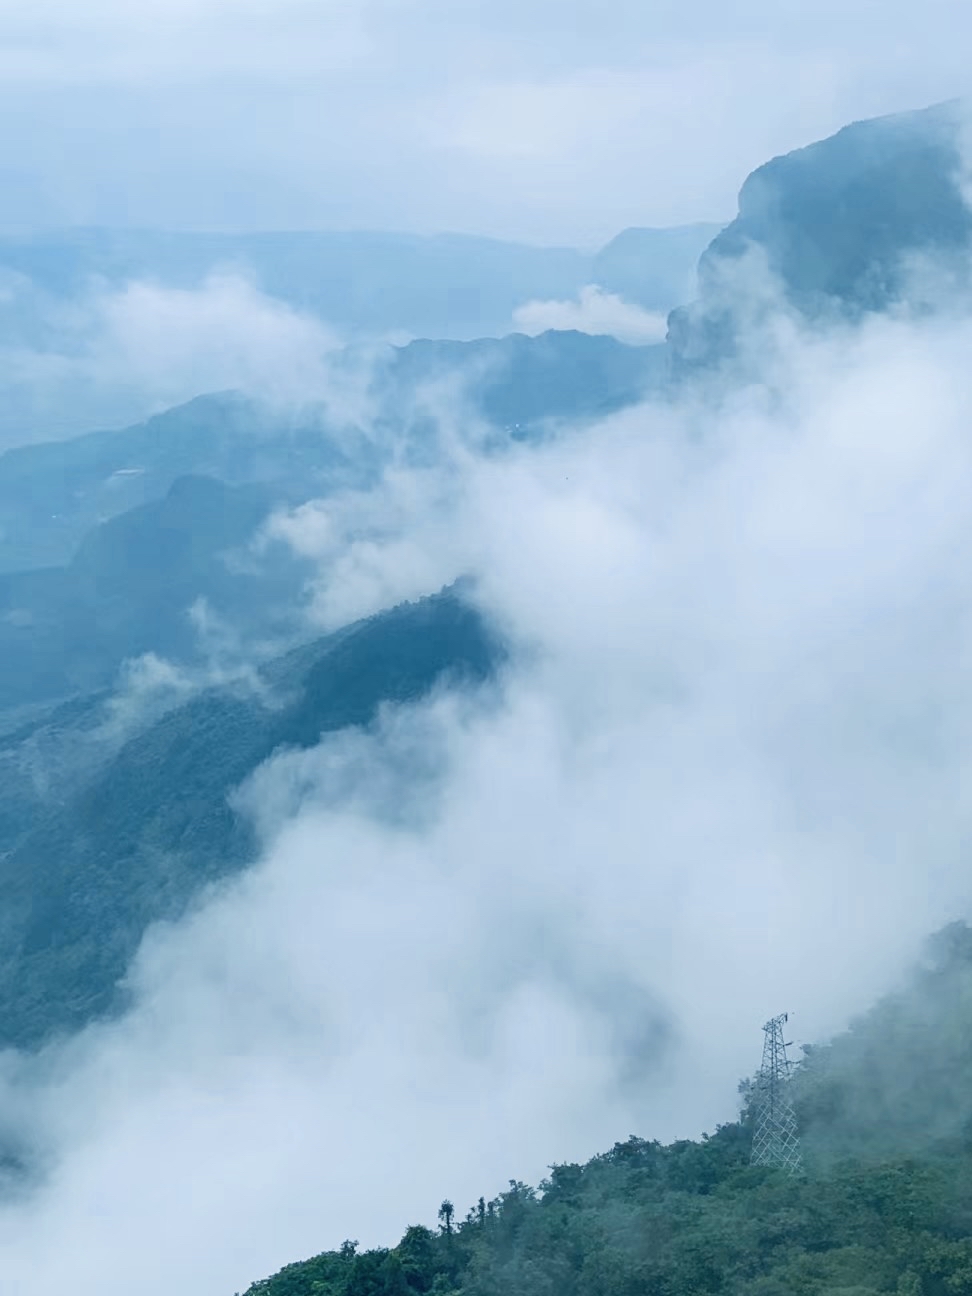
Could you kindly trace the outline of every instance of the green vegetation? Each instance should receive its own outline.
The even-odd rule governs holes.
[[[353,625],[268,664],[262,672],[272,700],[228,687],[204,691],[133,737],[75,794],[18,815],[16,795],[0,799],[0,830],[5,812],[12,838],[0,844],[0,914],[0,1044],[35,1045],[55,1031],[72,1029],[123,1004],[117,985],[150,922],[179,917],[201,887],[252,864],[259,850],[249,820],[234,809],[230,795],[254,769],[279,749],[313,747],[325,733],[373,723],[383,703],[416,701],[436,686],[474,684],[488,677],[502,658],[503,649],[478,614],[452,589]],[[90,726],[90,711],[79,706],[76,722]]]
[[[744,1086],[743,1116],[697,1142],[681,1141],[666,1147],[634,1136],[584,1165],[557,1165],[537,1190],[516,1182],[488,1203],[481,1198],[459,1223],[453,1223],[451,1203],[442,1202],[439,1229],[411,1226],[396,1247],[359,1254],[354,1243],[286,1268],[249,1288],[248,1296],[680,1296],[970,1296],[972,1288],[972,931],[959,924],[940,934],[905,990],[886,999],[829,1046],[808,1050],[793,1079],[808,1170],[801,1179],[748,1166],[752,1121]]]
[[[163,498],[135,507],[88,532],[69,566],[0,574],[0,657],[5,665],[0,680],[0,709],[62,699],[111,686],[123,661],[150,651],[183,663],[200,662],[206,650],[188,610],[202,602],[216,618],[229,623],[242,640],[259,642],[293,633],[299,620],[305,565],[293,559],[284,546],[274,546],[263,561],[233,566],[226,555],[244,551],[273,505],[268,491],[256,485],[232,487],[207,477],[180,477]]]
[[[287,1268],[250,1288],[248,1296],[402,1296],[412,1293],[460,1293],[464,1296],[701,1296],[710,1292],[746,1296],[865,1296],[887,1293],[958,1296],[972,1291],[972,1209],[967,1155],[929,1164],[897,1160],[877,1167],[846,1166],[823,1177],[790,1182],[774,1171],[749,1169],[747,1127],[731,1124],[701,1143],[679,1143],[666,1147],[634,1137],[584,1165],[557,1165],[538,1191],[516,1182],[480,1210],[477,1205],[451,1233],[412,1226],[395,1248],[355,1254],[348,1247]]]

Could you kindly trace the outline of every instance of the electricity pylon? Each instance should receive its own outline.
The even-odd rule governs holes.
[[[764,1024],[764,1042],[762,1064],[756,1079],[754,1108],[755,1112],[755,1127],[751,1157],[751,1165],[778,1167],[793,1175],[802,1173],[802,1162],[795,1114],[788,1092],[790,1068],[783,1031],[789,1015],[784,1013]]]

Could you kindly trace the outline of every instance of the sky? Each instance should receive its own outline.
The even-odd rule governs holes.
[[[5,226],[83,224],[193,228],[398,228],[422,232],[453,230],[545,243],[597,246],[623,227],[729,219],[744,175],[768,157],[830,133],[851,119],[917,107],[966,92],[972,17],[960,0],[875,4],[868,0],[751,0],[729,6],[709,0],[610,0],[288,0],[41,0],[28,7],[4,0],[0,4],[0,168]]]

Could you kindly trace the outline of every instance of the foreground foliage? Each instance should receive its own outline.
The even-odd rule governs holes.
[[[701,1143],[682,1142],[666,1147],[634,1137],[587,1164],[556,1166],[539,1192],[517,1183],[451,1231],[411,1227],[396,1248],[357,1254],[352,1245],[290,1267],[250,1288],[249,1296],[402,1296],[412,1293],[461,1293],[465,1296],[695,1296],[706,1292],[758,1296],[865,1296],[869,1293],[901,1293],[910,1296],[961,1296],[972,1291],[972,1159],[968,1145],[959,1144],[926,1161],[903,1160],[868,1166],[850,1163],[821,1177],[792,1181],[775,1171],[748,1167],[749,1133],[743,1123],[726,1126]]]
[[[697,1142],[683,1141],[668,1146],[634,1137],[584,1165],[556,1165],[538,1191],[516,1182],[491,1202],[480,1201],[459,1224],[444,1201],[438,1231],[412,1226],[395,1248],[360,1253],[352,1242],[254,1284],[246,1296],[628,1296],[872,1296],[972,1296],[972,931],[957,923],[930,941],[923,963],[900,991],[882,1001],[830,1045],[807,1050],[793,1082],[807,1171],[801,1179],[749,1166],[752,1122],[746,1085],[742,1117]]]

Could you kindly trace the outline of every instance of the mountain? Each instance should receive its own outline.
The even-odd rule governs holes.
[[[0,448],[80,435],[94,427],[120,427],[205,391],[252,383],[260,390],[285,388],[285,380],[257,338],[291,340],[304,359],[294,366],[296,382],[313,385],[308,372],[336,342],[358,347],[417,337],[466,340],[507,335],[521,309],[533,303],[572,303],[602,273],[610,278],[611,291],[640,302],[660,316],[687,297],[699,251],[697,231],[649,230],[634,256],[537,247],[458,235],[420,236],[373,232],[213,234],[95,228],[0,234]],[[190,341],[193,329],[203,329],[196,344]]]
[[[458,375],[465,377],[465,390],[473,411],[495,427],[525,439],[543,434],[544,425],[564,420],[581,421],[598,418],[639,401],[660,388],[667,373],[664,345],[632,346],[611,337],[571,331],[548,331],[536,336],[512,334],[499,339],[484,338],[470,343],[418,340],[396,351],[387,373],[393,394],[385,403],[399,406],[424,384]]]
[[[0,1044],[30,1049],[125,1006],[123,978],[150,924],[178,918],[211,886],[254,864],[260,844],[232,795],[274,752],[312,747],[323,734],[373,725],[383,703],[409,703],[441,687],[482,688],[501,670],[509,649],[459,588],[399,607],[268,660],[269,644],[293,639],[305,570],[282,554],[258,560],[247,546],[272,507],[371,483],[391,457],[436,453],[423,394],[462,386],[462,427],[498,454],[514,440],[541,438],[562,421],[592,420],[663,388],[671,365],[684,376],[728,357],[762,301],[746,284],[751,249],[780,280],[791,307],[808,318],[852,317],[909,300],[902,258],[925,253],[951,265],[968,241],[968,220],[954,175],[957,147],[952,110],[941,110],[864,124],[762,167],[743,188],[738,219],[703,254],[697,302],[673,314],[667,346],[638,348],[576,332],[349,349],[335,360],[338,378],[365,372],[365,419],[311,410],[285,416],[233,394],[207,396],[128,429],[11,451],[0,458],[0,892]],[[436,1234],[417,1225],[390,1251],[328,1253],[255,1285],[265,1296],[372,1296],[414,1292],[439,1296],[685,1296],[689,1293],[940,1296],[972,1289],[969,1147],[968,939],[953,930],[915,982],[839,1039],[809,1051],[793,1081],[810,1173],[798,1184],[749,1167],[749,1113],[700,1142],[661,1146],[636,1137],[584,1166],[557,1166],[537,1192],[519,1183]],[[202,599],[245,645],[250,672],[204,689],[176,683],[122,715],[114,684],[124,660],[155,653],[200,670],[207,664],[187,609]],[[638,259],[655,232],[630,230],[604,251],[597,274],[650,302],[656,272]],[[49,291],[75,291],[111,240],[54,269]],[[140,262],[129,248],[112,271],[122,281]],[[307,266],[297,260],[292,292],[300,292]],[[564,293],[552,270],[542,295]]]
[[[313,313],[348,335],[378,336],[395,332],[468,338],[507,328],[515,307],[529,298],[572,295],[587,278],[590,257],[572,248],[544,248],[464,235],[423,236],[381,231],[269,232],[234,234],[83,228],[0,236],[0,268],[54,300],[78,300],[96,283],[113,288],[138,279],[180,288],[194,288],[215,272],[241,273],[264,292],[297,309]]]
[[[375,352],[351,348],[337,359],[338,376],[365,374],[369,426],[334,427],[318,410],[285,417],[234,394],[205,397],[129,429],[17,449],[0,458],[0,645],[5,667],[0,685],[0,764],[8,779],[0,801],[0,834],[5,902],[0,930],[0,1000],[7,1010],[0,1038],[27,1044],[105,1008],[146,924],[185,905],[195,883],[247,862],[254,847],[226,800],[236,784],[279,745],[311,745],[323,730],[368,722],[380,700],[411,698],[452,672],[484,679],[502,657],[490,632],[456,594],[386,615],[308,650],[323,662],[320,690],[306,655],[286,658],[273,688],[305,698],[297,710],[275,709],[229,685],[148,713],[126,742],[106,740],[101,716],[124,661],[152,654],[201,670],[208,659],[188,609],[202,602],[258,662],[296,636],[305,569],[282,551],[255,558],[248,545],[270,509],[348,486],[367,487],[391,456],[435,454],[435,428],[424,412],[422,392],[461,384],[472,419],[491,428],[493,452],[517,439],[541,437],[561,420],[593,419],[664,387],[670,356],[688,361],[681,341],[730,337],[735,317],[723,297],[724,267],[756,245],[780,276],[796,307],[809,314],[889,305],[903,288],[900,255],[918,250],[950,254],[965,246],[970,220],[957,195],[955,113],[941,109],[850,126],[831,139],[767,164],[745,182],[738,219],[715,239],[702,259],[699,302],[674,317],[668,347],[628,347],[610,338],[564,333],[459,341],[421,341]],[[631,231],[614,245],[605,264],[632,257],[652,232]],[[98,949],[87,951],[85,932],[99,931]]]
[[[0,235],[0,277],[15,296],[17,311],[0,309],[0,336],[21,336],[27,322],[29,341],[44,343],[43,307],[53,301],[78,300],[96,284],[114,288],[136,279],[182,288],[193,288],[214,272],[239,272],[266,293],[297,309],[313,313],[351,337],[388,335],[397,332],[426,337],[471,338],[508,331],[515,309],[526,301],[570,298],[604,271],[613,275],[611,290],[663,311],[675,304],[701,250],[699,225],[641,232],[638,258],[620,255],[612,243],[595,255],[566,247],[541,247],[459,234],[417,235],[377,231],[271,232],[232,234],[86,228]]]
[[[699,1140],[667,1145],[635,1135],[584,1165],[556,1165],[536,1190],[520,1182],[456,1215],[451,1202],[429,1203],[428,1224],[413,1224],[396,1245],[360,1253],[355,1242],[290,1266],[250,1287],[248,1296],[783,1296],[952,1296],[972,1290],[972,931],[962,922],[939,932],[906,982],[834,1039],[805,1050],[791,1081],[806,1171],[797,1177],[750,1165],[753,1082],[743,1083],[741,1116]],[[972,222],[961,188],[960,118],[954,106],[853,124],[832,138],[767,163],[742,186],[738,218],[714,239],[700,260],[698,300],[671,313],[668,346],[673,370],[683,380],[700,381],[708,370],[739,358],[745,330],[760,362],[761,325],[781,304],[806,323],[857,322],[871,312],[924,309],[930,276],[964,286]],[[746,370],[727,365],[730,378]]]
[[[246,548],[275,503],[286,502],[286,497],[258,485],[230,487],[209,477],[178,477],[162,499],[143,504],[93,528],[83,539],[70,563],[64,566],[0,574],[0,649],[5,667],[0,680],[0,710],[96,690],[112,684],[124,660],[152,652],[185,664],[204,661],[208,646],[190,612],[195,605],[254,644],[294,634],[299,623],[301,594],[308,570],[281,545],[256,557]]]
[[[68,564],[89,529],[129,509],[164,498],[178,477],[206,475],[234,486],[261,482],[280,502],[319,497],[345,486],[364,486],[405,441],[428,436],[428,426],[414,427],[420,386],[445,381],[462,386],[472,412],[505,434],[538,435],[549,420],[590,418],[638,400],[662,382],[666,363],[665,347],[630,347],[612,338],[553,331],[533,338],[517,335],[471,342],[417,341],[401,348],[351,349],[335,360],[335,382],[358,385],[367,410],[367,424],[358,427],[353,411],[341,421],[325,407],[286,412],[232,393],[205,395],[129,428],[91,433],[68,440],[19,446],[0,455],[0,573]]]
[[[699,299],[672,312],[669,321],[669,341],[676,367],[689,373],[736,357],[738,338],[776,304],[767,298],[766,272],[778,283],[788,304],[809,319],[851,318],[920,298],[923,286],[909,277],[921,260],[954,279],[965,275],[965,258],[972,240],[972,216],[962,189],[962,114],[957,104],[944,104],[924,110],[853,123],[831,137],[768,162],[752,173],[741,187],[738,216],[709,245],[698,264]]]
[[[254,683],[211,688],[172,709],[112,752],[105,739],[84,779],[98,718],[105,724],[104,695],[34,719],[0,740],[0,767],[20,778],[19,796],[0,797],[0,1045],[36,1046],[53,1032],[73,1029],[119,1004],[117,985],[150,922],[178,917],[202,887],[254,861],[258,847],[249,821],[231,807],[230,794],[274,751],[314,746],[324,733],[371,724],[382,702],[408,703],[439,686],[466,687],[486,680],[504,660],[503,644],[456,588],[365,620],[265,664]],[[53,726],[70,778],[63,782],[57,765],[47,772],[31,736],[49,734]],[[74,762],[62,753],[76,745]]]
[[[211,477],[232,485],[277,480],[285,461],[288,479],[310,470],[318,474],[344,471],[348,463],[332,439],[325,438],[315,421],[296,425],[279,415],[274,420],[257,404],[233,393],[204,396],[129,428],[88,434],[69,440],[19,446],[0,455],[0,571],[65,565],[72,560],[83,537],[96,526],[128,510],[164,498],[180,476]],[[306,461],[313,452],[313,468]]]
[[[250,1286],[246,1296],[530,1296],[865,1296],[955,1296],[972,1291],[972,1051],[969,1041],[968,1008],[972,979],[972,931],[960,923],[934,940],[928,961],[901,991],[865,1014],[852,1031],[809,1053],[797,1069],[801,1139],[808,1172],[799,1177],[749,1165],[753,1123],[750,1111],[699,1140],[666,1145],[633,1136],[585,1164],[556,1164],[538,1190],[516,1181],[487,1202],[483,1197],[462,1217],[443,1201],[437,1230],[413,1224],[395,1247],[358,1253],[355,1242],[291,1266]]]
[[[823,1172],[848,1157],[860,1162],[877,1162],[892,1155],[923,1157],[930,1148],[959,1138],[972,1152],[972,1031],[969,1026],[969,1006],[972,1001],[972,929],[957,921],[931,937],[908,981],[860,1017],[836,1040],[809,1048],[795,1075],[794,1098],[812,1164]]]
[[[622,231],[594,256],[592,278],[600,287],[650,311],[668,311],[673,303],[682,304],[695,295],[697,265],[701,255],[723,228],[721,224],[697,223],[673,228],[630,228]]]

